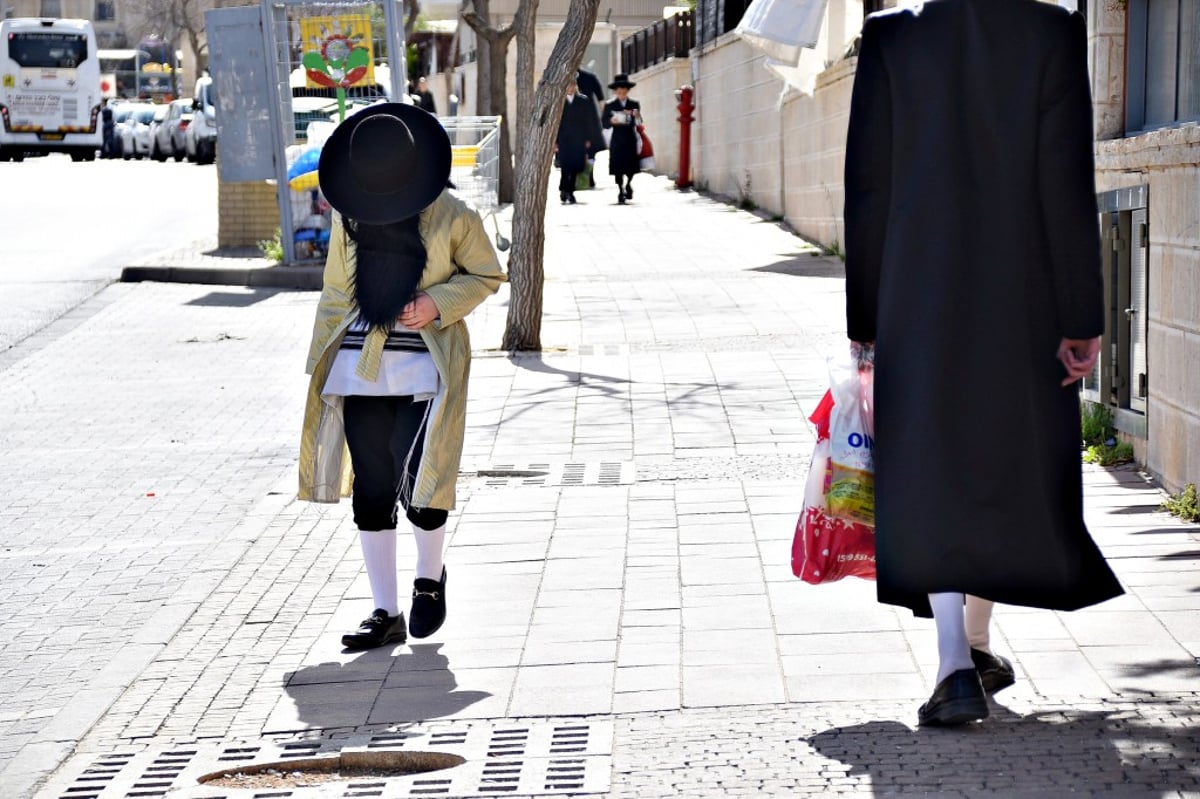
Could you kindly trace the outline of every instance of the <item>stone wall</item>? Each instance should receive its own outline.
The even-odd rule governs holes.
[[[805,237],[832,248],[841,247],[844,241],[842,218],[844,199],[843,177],[845,158],[845,146],[851,95],[857,59],[851,58],[837,63],[819,75],[813,95],[795,94],[784,106],[784,168],[785,196],[784,217],[795,230]]]
[[[1148,290],[1149,307],[1147,357],[1149,395],[1147,413],[1148,438],[1143,461],[1173,491],[1186,483],[1200,481],[1200,125],[1191,124],[1097,144],[1097,182],[1099,191],[1144,184],[1149,186],[1149,241]]]
[[[673,93],[682,86],[690,82],[690,60],[683,58],[672,58],[639,72],[634,78],[638,84],[630,95],[640,102],[646,131],[653,145],[656,163],[655,173],[677,178],[679,169],[679,128],[677,102]],[[694,121],[692,132],[694,138],[697,129]]]
[[[783,82],[765,68],[766,58],[734,34],[726,34],[694,53],[696,81],[696,126],[693,133],[694,174],[698,187],[731,198],[738,203],[782,215],[784,203],[784,157],[785,117],[781,109]]]
[[[280,216],[275,184],[265,181],[229,183],[218,181],[218,248],[254,246],[260,241],[274,239],[276,229],[280,227]]]

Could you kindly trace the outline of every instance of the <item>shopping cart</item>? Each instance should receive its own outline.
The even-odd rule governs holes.
[[[449,135],[452,149],[452,163],[450,180],[454,183],[456,193],[476,208],[482,216],[492,218],[496,234],[496,245],[501,251],[509,249],[509,241],[501,235],[496,215],[498,208],[500,116],[457,116],[438,118]]]

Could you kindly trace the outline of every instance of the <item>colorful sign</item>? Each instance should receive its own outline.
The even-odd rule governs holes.
[[[306,50],[302,59],[309,89],[320,87],[342,89],[363,83],[374,83],[373,59],[370,20],[366,14],[308,17],[300,19],[302,45]]]

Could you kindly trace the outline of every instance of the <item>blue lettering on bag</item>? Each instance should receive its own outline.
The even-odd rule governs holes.
[[[848,438],[849,445],[854,448],[862,448],[873,449],[873,438],[869,436],[865,436],[857,432],[852,432]]]

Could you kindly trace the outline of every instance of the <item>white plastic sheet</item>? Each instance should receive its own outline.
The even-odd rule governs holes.
[[[796,65],[804,48],[812,48],[817,44],[825,17],[827,0],[753,0],[734,32],[762,51],[772,59],[790,65]]]

